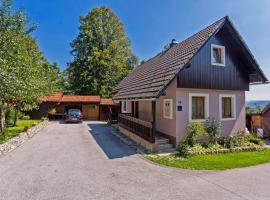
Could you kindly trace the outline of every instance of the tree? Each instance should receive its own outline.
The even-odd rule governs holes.
[[[138,62],[138,58],[131,53],[129,41],[125,35],[124,31],[124,27],[117,16],[107,7],[104,6],[100,8],[94,8],[85,16],[80,18],[79,34],[75,40],[71,43],[73,60],[68,66],[67,70],[70,86],[73,92],[77,94],[100,95],[103,97],[109,97],[112,95],[112,91],[115,85],[127,75]]]
[[[40,97],[52,93],[53,83],[50,78],[54,76],[54,72],[52,68],[44,58],[43,58],[34,38],[29,34],[35,30],[35,26],[28,21],[23,11],[19,11],[14,13],[12,11],[12,5],[10,0],[0,0],[0,102],[0,113],[3,113],[4,105],[6,104],[13,105],[16,111],[21,110],[30,110],[39,106],[40,101]],[[4,124],[0,123],[0,131],[3,131]],[[1,122],[3,121],[3,115],[1,115]],[[17,117],[15,114],[15,125]]]

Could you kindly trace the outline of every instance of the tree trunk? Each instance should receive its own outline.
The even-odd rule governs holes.
[[[5,126],[5,117],[4,106],[3,102],[0,102],[0,134],[2,134],[4,130]]]
[[[19,108],[15,107],[15,111],[14,120],[13,126],[15,127],[17,123],[18,113],[18,109]]]

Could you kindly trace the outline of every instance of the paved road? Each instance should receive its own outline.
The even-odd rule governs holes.
[[[218,172],[212,171],[189,171],[163,167],[151,164],[137,156],[134,151],[110,134],[110,129],[107,125],[96,122],[85,122],[81,124],[63,124],[55,123],[45,128],[33,138],[14,151],[0,158],[0,199],[7,200],[85,200],[98,200],[102,199],[115,200],[125,199],[130,200],[165,200],[175,199],[194,200],[200,200],[204,199],[211,200],[239,200],[244,199],[257,200],[270,199],[270,164],[255,167]]]

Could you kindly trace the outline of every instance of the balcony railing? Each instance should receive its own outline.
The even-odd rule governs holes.
[[[155,142],[154,137],[153,127],[151,122],[143,121],[143,120],[132,117],[125,114],[119,114],[118,117],[118,125],[130,131],[140,137],[148,141],[149,142],[153,143]]]

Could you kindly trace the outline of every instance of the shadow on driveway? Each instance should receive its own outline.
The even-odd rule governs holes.
[[[136,150],[124,143],[118,138],[114,135],[111,132],[113,128],[106,124],[101,122],[96,122],[92,121],[94,122],[87,122],[87,124],[90,129],[89,131],[90,133],[107,156],[110,159],[122,158],[123,157],[132,155],[136,154]]]

